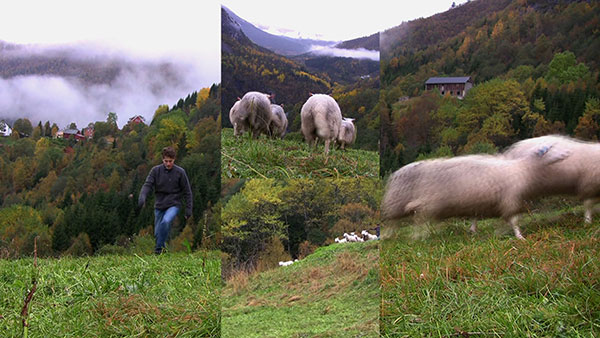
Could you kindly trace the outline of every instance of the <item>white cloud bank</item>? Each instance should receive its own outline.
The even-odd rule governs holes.
[[[325,47],[321,46],[313,46],[310,51],[315,54],[322,55],[338,57],[346,57],[360,59],[369,59],[375,61],[379,61],[379,51],[368,50],[363,48],[355,49],[343,49],[337,48],[330,46]]]

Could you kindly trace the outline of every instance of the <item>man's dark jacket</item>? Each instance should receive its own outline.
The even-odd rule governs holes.
[[[167,170],[163,163],[152,168],[145,181],[140,192],[138,203],[141,207],[145,203],[147,195],[154,189],[155,191],[155,209],[164,210],[172,206],[177,206],[181,209],[181,200],[182,194],[186,201],[185,214],[189,218],[192,214],[192,192],[188,178],[184,169],[174,164],[172,170]]]

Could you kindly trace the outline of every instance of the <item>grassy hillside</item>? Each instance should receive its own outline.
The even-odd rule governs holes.
[[[223,291],[222,337],[378,337],[379,293],[379,266],[377,261],[379,256],[378,243],[374,242],[343,244],[334,244],[321,248],[304,259],[288,267],[282,267],[249,276],[244,275],[229,281]]]
[[[378,152],[353,149],[338,150],[331,146],[327,165],[325,159],[323,144],[318,145],[316,150],[308,146],[298,134],[288,135],[282,140],[276,140],[268,139],[263,136],[257,140],[250,139],[247,133],[237,139],[233,135],[233,128],[223,128],[221,135],[222,154],[221,169],[222,179],[233,178],[306,178],[341,177],[377,177],[379,169],[379,157]]]
[[[220,257],[215,253],[198,252],[191,254],[167,254],[159,256],[107,256],[80,258],[38,259],[38,269],[33,268],[33,259],[9,260],[0,260],[0,330],[2,337],[22,337],[21,312],[26,294],[32,285],[32,277],[37,278],[37,289],[30,304],[28,333],[30,337],[62,337],[68,335],[73,337],[106,336],[184,336],[205,337],[218,335],[220,331],[220,305],[218,291],[220,284]]]
[[[521,222],[526,240],[520,241],[514,238],[508,226],[498,219],[482,222],[478,235],[473,235],[468,232],[469,223],[464,221],[450,221],[432,226],[399,228],[393,237],[383,241],[381,247],[382,286],[383,302],[381,324],[382,336],[423,336],[431,334],[442,336],[512,336],[592,337],[600,334],[600,222],[597,218],[591,225],[583,225],[582,208],[555,198],[552,203],[545,201],[535,214],[525,217]],[[506,232],[506,236],[496,234]]]

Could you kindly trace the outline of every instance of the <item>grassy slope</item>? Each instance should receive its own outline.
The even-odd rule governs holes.
[[[167,254],[159,256],[104,256],[84,258],[39,259],[37,276],[38,286],[30,306],[29,337],[140,336],[214,336],[220,333],[220,303],[218,291],[220,284],[220,259],[217,254],[197,252],[192,254]],[[0,260],[0,335],[4,337],[21,337],[22,328],[20,315],[26,293],[30,287],[34,271],[32,258],[13,261]]]
[[[222,128],[222,152],[221,171],[223,179],[234,177],[245,178],[311,178],[334,177],[377,177],[379,170],[379,157],[378,152],[353,149],[343,151],[330,148],[328,163],[324,164],[325,160],[322,143],[315,151],[303,141],[286,139],[280,140],[271,140],[262,136],[257,140],[250,139],[247,133],[238,139],[234,139],[232,128]]]
[[[380,301],[379,288],[378,243],[373,241],[364,243],[334,244],[321,248],[304,259],[290,266],[277,268],[250,276],[246,285],[236,287],[229,282],[223,292],[222,335],[228,337],[378,337],[379,322],[378,318]]]
[[[560,211],[547,211],[527,216],[521,223],[527,241],[519,241],[510,234],[499,237],[497,228],[504,228],[502,220],[482,222],[478,234],[473,235],[468,232],[469,222],[451,221],[419,229],[415,226],[399,229],[393,238],[384,240],[381,247],[382,285],[383,301],[381,331],[384,337],[406,336],[484,334],[492,336],[597,336],[600,332],[600,219],[590,225],[583,225],[582,209],[567,207]]]

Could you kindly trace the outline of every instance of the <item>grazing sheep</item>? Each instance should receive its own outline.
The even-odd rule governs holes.
[[[553,144],[571,152],[570,156],[564,160],[552,166],[544,167],[544,175],[549,178],[542,184],[538,185],[533,193],[535,196],[560,195],[560,194],[577,196],[584,201],[585,213],[584,219],[586,223],[591,223],[594,204],[598,202],[600,197],[600,142],[586,142],[565,136],[555,135],[550,135],[524,140],[516,143],[503,153],[505,157],[512,158],[521,158],[543,144]]]
[[[241,119],[245,120],[246,125],[251,132],[254,138],[257,138],[262,133],[269,135],[269,127],[271,123],[272,112],[271,111],[271,105],[269,97],[270,95],[254,91],[246,93],[239,102],[239,107],[236,109]]]
[[[287,266],[291,265],[296,261],[291,261],[291,260],[289,261],[279,261],[279,266]]]
[[[325,156],[329,151],[329,145],[331,141],[335,141],[338,135],[341,126],[342,116],[341,111],[336,101],[330,96],[323,94],[313,94],[304,104],[301,109],[301,130],[304,137],[307,142],[316,146],[317,138],[324,140],[325,144]]]
[[[371,235],[368,231],[364,230],[360,233],[362,234],[364,239],[367,240],[376,240],[378,237],[375,235]]]
[[[239,109],[241,100],[239,97],[235,103],[230,110],[229,114],[229,118],[233,126],[234,132],[234,136],[238,136],[244,133],[249,127],[247,120],[247,114]]]
[[[286,116],[282,105],[271,104],[271,109],[272,113],[271,122],[269,129],[273,138],[278,137],[283,139],[287,129],[288,121]]]
[[[401,168],[392,174],[388,181],[382,203],[382,212],[385,219],[396,219],[411,215],[423,216],[434,219],[443,219],[451,217],[501,217],[511,225],[516,237],[524,239],[517,224],[518,214],[522,211],[523,201],[527,198],[549,179],[543,169],[567,158],[571,153],[551,146],[545,145],[530,150],[525,157],[514,159],[509,159],[501,155],[474,155],[414,162]]]
[[[356,138],[356,128],[353,123],[354,119],[350,118],[343,118],[338,136],[337,137],[338,146],[343,150],[345,149],[345,145],[350,145],[354,143]]]

